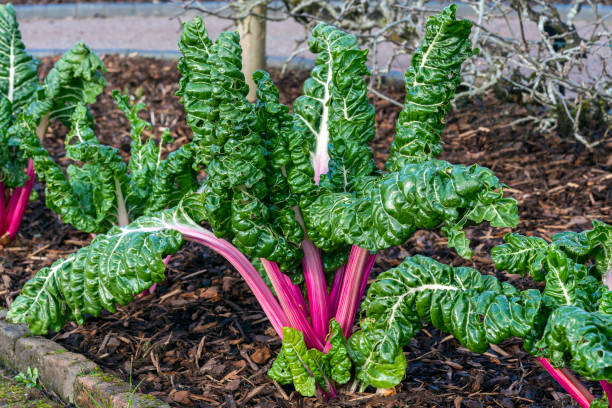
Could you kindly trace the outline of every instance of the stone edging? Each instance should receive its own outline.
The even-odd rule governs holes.
[[[106,374],[94,362],[79,354],[67,351],[64,347],[50,340],[40,336],[31,336],[28,329],[25,325],[15,325],[5,321],[6,311],[0,309],[0,364],[16,371],[25,372],[29,367],[38,369],[39,380],[44,387],[55,392],[65,401],[72,403],[81,408],[94,408],[110,406],[120,408],[169,408],[169,405],[150,395],[133,392],[128,384],[114,376]]]

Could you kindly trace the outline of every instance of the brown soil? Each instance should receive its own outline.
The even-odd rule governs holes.
[[[265,376],[281,344],[249,290],[229,264],[206,248],[188,243],[170,262],[166,279],[155,294],[120,308],[115,314],[104,313],[99,319],[90,319],[81,327],[71,324],[52,337],[70,350],[85,354],[107,370],[136,384],[142,381],[139,390],[152,393],[174,406],[211,407],[299,407],[303,406],[434,407],[571,407],[570,399],[529,355],[522,351],[520,340],[511,340],[483,355],[476,355],[428,325],[412,341],[405,351],[409,363],[405,381],[386,397],[372,389],[350,394],[345,388],[338,399],[328,403],[298,396],[290,387],[280,387]],[[493,96],[462,104],[450,115],[444,137],[444,159],[461,164],[477,163],[493,169],[519,203],[521,222],[515,231],[548,237],[564,229],[587,229],[593,218],[612,223],[612,140],[592,155],[571,140],[561,140],[556,134],[538,135],[532,124],[510,125],[526,114],[525,107],[498,101]],[[92,109],[101,141],[127,150],[129,141],[127,123],[109,97],[113,88],[141,94],[157,126],[169,126],[181,144],[191,136],[185,124],[183,111],[175,96],[179,76],[174,62],[106,56],[109,86]],[[17,296],[20,286],[39,269],[87,244],[91,237],[64,224],[38,200],[30,204],[18,239],[0,252],[0,306],[6,306]],[[422,253],[451,264],[465,264],[510,281],[522,288],[535,287],[532,281],[494,271],[488,253],[507,231],[483,225],[469,231],[476,252],[472,262],[466,262],[445,247],[446,240],[436,231],[416,233],[405,246],[383,252],[377,261],[376,273],[396,265],[408,254]],[[377,136],[373,144],[378,164],[382,166],[387,154],[399,109],[387,101],[377,101]],[[273,72],[285,103],[290,103],[300,92],[305,73],[292,72],[283,78]],[[45,143],[55,157],[62,157],[64,128],[55,124]],[[397,100],[403,100],[403,88],[395,84],[383,88]],[[41,71],[49,70],[50,61],[45,59]]]

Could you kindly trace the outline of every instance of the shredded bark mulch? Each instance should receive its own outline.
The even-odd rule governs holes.
[[[572,407],[570,399],[522,348],[520,340],[510,340],[480,356],[460,346],[456,340],[427,325],[404,350],[409,361],[405,381],[384,396],[371,389],[351,393],[345,386],[336,400],[328,402],[298,396],[289,385],[281,387],[265,375],[279,349],[280,342],[248,288],[228,263],[204,247],[188,244],[172,258],[165,281],[153,295],[86,322],[81,328],[69,323],[62,332],[49,336],[71,350],[85,354],[109,371],[139,386],[138,391],[151,393],[177,407],[300,407],[304,406],[433,407]],[[563,139],[554,133],[540,136],[532,123],[512,124],[526,115],[526,108],[490,97],[457,104],[457,109],[450,114],[443,138],[443,159],[462,164],[476,163],[491,168],[509,188],[508,192],[519,201],[520,223],[516,232],[547,237],[562,230],[589,228],[591,219],[612,223],[612,139],[591,154],[572,140]],[[184,113],[175,96],[179,76],[174,62],[105,56],[109,86],[92,109],[101,141],[122,149],[127,159],[129,147],[128,124],[109,96],[112,89],[127,91],[148,103],[144,116],[154,123],[153,135],[168,125],[177,140],[170,150],[187,141],[192,135],[185,123]],[[17,241],[0,251],[0,306],[7,307],[18,294],[20,287],[39,269],[89,243],[89,235],[73,230],[44,206],[42,198],[30,204]],[[495,271],[488,253],[510,229],[497,229],[481,224],[468,232],[476,252],[473,261],[464,261],[446,247],[446,239],[435,231],[418,231],[405,246],[381,253],[374,273],[398,265],[405,256],[420,253],[448,263],[468,265],[524,288],[536,286],[531,280]],[[382,166],[387,155],[399,108],[385,100],[376,100],[378,133],[372,144],[378,165]],[[286,104],[298,97],[306,72],[291,72],[281,78],[277,71],[272,73]],[[56,158],[63,157],[63,137],[67,129],[55,124],[44,142]],[[403,101],[402,85],[390,84],[383,89],[396,100]],[[52,61],[45,59],[40,71],[48,70]]]

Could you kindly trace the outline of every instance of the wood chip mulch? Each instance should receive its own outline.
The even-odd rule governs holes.
[[[312,406],[425,407],[569,407],[570,399],[529,355],[522,351],[520,340],[509,340],[478,356],[428,325],[404,349],[409,362],[405,380],[388,395],[377,394],[374,389],[348,394],[347,389],[331,403],[300,397],[289,386],[281,387],[265,375],[281,344],[246,285],[228,263],[204,247],[188,244],[171,259],[166,279],[155,294],[88,321],[81,328],[69,323],[62,332],[50,336],[72,351],[81,352],[111,372],[139,386],[139,391],[151,393],[177,407],[308,407]],[[612,139],[594,153],[585,152],[580,145],[554,134],[540,136],[528,122],[511,127],[511,123],[526,115],[526,108],[489,97],[462,104],[450,114],[443,138],[443,159],[462,164],[476,163],[491,168],[508,187],[508,192],[518,200],[521,220],[516,232],[547,237],[566,229],[586,229],[593,218],[612,223]],[[114,88],[140,95],[149,107],[144,116],[155,124],[154,135],[168,125],[178,140],[170,150],[187,141],[191,134],[185,123],[183,110],[175,96],[179,76],[174,62],[105,56],[109,86],[93,107],[99,139],[122,149],[126,157],[130,139],[126,122],[109,95]],[[90,237],[65,225],[38,200],[30,204],[18,239],[0,252],[0,306],[5,307],[18,295],[19,288],[35,271],[89,243]],[[405,256],[420,253],[448,263],[468,265],[514,283],[521,288],[534,287],[533,281],[495,271],[488,253],[509,230],[480,225],[469,230],[476,256],[468,263],[446,248],[446,240],[436,231],[418,231],[405,246],[382,252],[377,262],[376,273],[399,264]],[[399,108],[381,99],[377,102],[377,137],[372,143],[378,165],[382,165],[387,155]],[[291,72],[282,78],[276,70],[273,74],[286,104],[299,95],[305,73]],[[55,124],[45,143],[55,157],[62,157],[64,128]],[[384,89],[397,100],[403,100],[403,87],[391,84]],[[42,63],[41,72],[50,69],[49,59]]]

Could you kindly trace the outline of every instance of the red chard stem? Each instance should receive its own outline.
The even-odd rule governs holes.
[[[304,252],[304,256],[302,262],[304,275],[307,291],[313,329],[316,334],[323,342],[327,334],[330,317],[328,303],[327,285],[322,263],[320,252],[309,239],[305,239],[302,243],[302,248]]]
[[[35,176],[32,159],[29,159],[27,171],[28,179],[25,186],[21,188],[15,205],[14,212],[8,214],[12,217],[8,229],[9,239],[11,240],[15,238],[22,221],[29,199],[34,184]]]
[[[588,397],[581,392],[580,388],[575,385],[567,376],[561,369],[554,368],[546,358],[537,357],[541,364],[552,377],[561,385],[564,390],[570,394],[579,405],[583,408],[589,408],[591,401]]]
[[[369,254],[368,250],[353,245],[348,260],[340,294],[339,302],[335,317],[342,329],[347,339],[351,335],[355,315],[359,302],[359,295],[365,270],[364,267],[368,258]]]
[[[346,268],[345,264],[335,272],[334,278],[329,295],[329,300],[328,302],[331,316],[335,315],[337,309],[339,298],[340,291]]]
[[[234,246],[225,240],[215,237],[213,233],[206,230],[191,228],[177,228],[178,231],[182,233],[185,239],[200,243],[214,250],[227,259],[238,271],[249,286],[278,335],[282,338],[282,328],[289,326],[289,321],[285,313],[280,306],[277,300],[250,261]]]
[[[309,348],[323,349],[323,342],[315,333],[312,327],[308,321],[305,314],[300,308],[298,303],[292,295],[292,291],[285,278],[285,275],[280,270],[277,264],[261,258],[263,266],[266,271],[275,290],[280,303],[285,312],[290,325],[303,333],[306,344]]]

